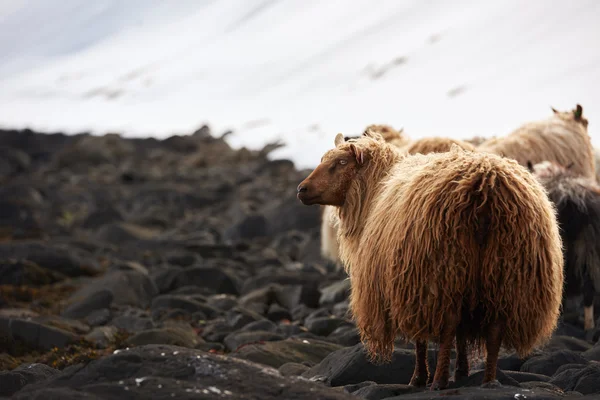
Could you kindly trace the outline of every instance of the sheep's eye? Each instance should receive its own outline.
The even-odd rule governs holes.
[[[343,159],[339,160],[339,162],[341,165],[345,165],[347,164],[347,160]]]

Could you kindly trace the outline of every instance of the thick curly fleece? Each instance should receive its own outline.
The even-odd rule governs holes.
[[[556,326],[560,310],[563,282],[563,257],[555,212],[542,187],[525,168],[514,161],[489,154],[465,151],[454,145],[450,152],[407,156],[375,133],[340,145],[333,151],[348,150],[353,146],[363,153],[365,164],[348,191],[344,205],[339,210],[340,256],[351,277],[352,287],[350,306],[363,340],[372,360],[390,360],[395,336],[400,335],[410,340],[437,341],[449,315],[461,315],[460,328],[471,344],[482,344],[491,323],[497,320],[504,321],[503,346],[524,355],[548,339]]]

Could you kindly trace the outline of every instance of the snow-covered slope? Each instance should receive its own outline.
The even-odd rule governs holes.
[[[530,0],[477,1],[409,0],[183,0],[171,1],[149,0],[3,0],[0,4],[0,126],[74,132],[90,130],[97,134],[116,130],[130,136],[165,136],[190,132],[205,122],[218,131],[235,130],[228,138],[232,145],[256,148],[279,137],[289,145],[273,154],[278,157],[291,157],[299,167],[313,167],[326,149],[332,147],[335,133],[357,134],[369,123],[386,123],[405,130],[410,136],[443,135],[458,137],[503,135],[525,121],[550,115],[550,107],[569,109],[581,102],[589,119],[593,142],[600,145],[600,23],[600,2],[593,0],[564,1]]]

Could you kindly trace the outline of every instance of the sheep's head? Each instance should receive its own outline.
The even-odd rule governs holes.
[[[369,161],[370,155],[368,150],[365,146],[361,146],[364,137],[374,140],[384,142],[383,136],[375,132],[369,132],[361,138],[346,140],[342,134],[338,133],[335,138],[335,148],[326,152],[323,156],[320,163],[305,180],[301,182],[297,189],[297,197],[303,204],[308,205],[320,204],[321,205],[342,206],[352,182]]]
[[[589,123],[587,119],[583,115],[583,110],[581,105],[577,104],[574,110],[566,111],[560,111],[552,107],[551,109],[556,116],[566,121],[575,121],[580,123],[587,128]]]
[[[546,161],[541,162],[534,165],[531,161],[527,161],[527,167],[531,173],[535,175],[538,179],[545,179],[559,175],[572,175],[569,173],[571,168],[574,164],[572,163],[565,167],[560,165],[556,162]]]

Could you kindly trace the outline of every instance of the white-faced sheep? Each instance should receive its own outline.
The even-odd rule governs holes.
[[[551,201],[556,205],[561,235],[563,242],[565,265],[565,283],[564,298],[583,294],[584,314],[584,330],[589,331],[595,327],[593,303],[595,294],[600,292],[600,188],[594,180],[576,175],[570,169],[551,162],[547,161],[533,165],[529,165],[535,176],[545,188]]]
[[[534,164],[546,161],[552,161],[563,166],[573,163],[572,171],[577,174],[594,179],[596,175],[596,168],[594,152],[588,132],[588,121],[583,115],[583,108],[578,104],[574,110],[562,112],[552,108],[553,115],[547,119],[526,123],[504,137],[497,137],[489,140],[478,146],[478,151],[489,152],[517,160],[522,166],[526,166],[528,161]]]
[[[335,148],[325,153],[321,162],[298,187],[298,198],[305,205],[330,205],[338,208],[340,256],[350,276],[351,288],[350,309],[371,360],[390,360],[396,335],[416,343],[416,365],[411,385],[425,385],[429,378],[426,354],[428,340],[441,344],[431,389],[442,389],[448,386],[450,351],[456,336],[457,356],[456,379],[468,375],[467,350],[484,345],[487,352],[484,382],[494,381],[500,346],[524,356],[550,337],[556,326],[560,311],[563,281],[563,256],[555,211],[542,186],[527,169],[514,161],[491,154],[465,151],[454,145],[450,152],[422,155],[405,155],[375,132],[345,142],[341,133],[336,136]]]

